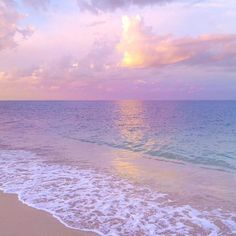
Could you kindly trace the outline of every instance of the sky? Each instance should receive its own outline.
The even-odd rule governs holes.
[[[0,100],[112,100],[127,99],[150,100],[236,100],[236,0],[87,0],[0,0]]]

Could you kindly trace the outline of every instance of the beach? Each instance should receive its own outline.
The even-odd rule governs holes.
[[[3,192],[16,195],[1,194],[0,200],[1,220],[0,236],[37,235],[88,235],[81,231],[94,232],[101,235],[147,235],[234,235],[236,231],[236,197],[235,184],[236,180],[235,143],[235,104],[228,102],[224,103],[150,102],[17,102],[4,102],[0,107],[0,188]],[[191,119],[193,111],[197,118]],[[224,114],[224,119],[217,118]],[[206,110],[215,111],[210,113]]]
[[[94,236],[97,234],[87,232],[83,232],[78,230],[74,230],[66,227],[55,218],[48,213],[42,210],[38,210],[30,207],[24,204],[18,200],[17,195],[13,194],[8,194],[1,192],[0,193],[0,235],[5,236],[50,236],[54,235],[61,236]]]

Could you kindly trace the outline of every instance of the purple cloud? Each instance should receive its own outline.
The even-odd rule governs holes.
[[[50,2],[50,0],[22,0],[24,3],[28,5],[37,9],[39,8],[46,9],[48,5]]]
[[[142,6],[160,4],[164,4],[174,2],[181,2],[181,0],[82,0],[77,0],[79,7],[83,10],[87,10],[96,14],[100,12],[115,10],[120,8],[127,7],[132,6],[130,5]],[[183,1],[187,3],[192,3],[197,1],[191,0],[188,1],[182,0]]]
[[[16,9],[16,5],[15,1],[11,0],[2,0],[0,3],[0,51],[4,49],[11,48],[15,47],[17,45],[16,38],[18,36],[25,38],[30,35],[32,34],[32,29],[29,27],[20,27],[17,25],[22,16]]]

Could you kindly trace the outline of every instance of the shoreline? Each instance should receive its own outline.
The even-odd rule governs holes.
[[[17,194],[13,194],[3,193],[3,191],[0,191],[0,234],[6,236],[16,236],[14,235],[23,236],[49,236],[53,235],[62,236],[95,236],[98,234],[91,232],[89,232],[68,228],[57,219],[49,213],[45,211],[34,208],[25,204],[19,200]]]

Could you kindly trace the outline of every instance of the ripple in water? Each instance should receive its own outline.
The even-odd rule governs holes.
[[[0,151],[0,188],[9,193],[17,193],[22,201],[33,207],[46,210],[52,214],[67,226],[75,228],[94,231],[102,235],[220,235],[231,235],[236,233],[236,213],[224,212],[218,209],[213,211],[200,211],[188,205],[178,205],[170,200],[166,194],[155,192],[148,188],[134,185],[129,182],[118,177],[104,173],[91,169],[81,169],[77,167],[59,164],[49,164],[43,161],[33,153],[24,151],[11,151]]]

